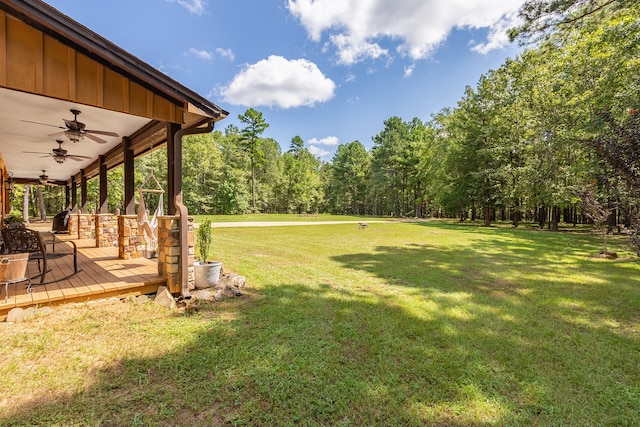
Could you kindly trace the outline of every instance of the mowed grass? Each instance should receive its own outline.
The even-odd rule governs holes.
[[[598,236],[481,227],[428,222],[424,223],[370,224],[366,230],[350,224],[295,227],[215,229],[212,256],[223,260],[226,268],[247,276],[246,296],[207,307],[192,315],[166,312],[151,305],[119,304],[58,309],[55,314],[15,325],[0,324],[0,425],[237,425],[408,426],[561,425],[565,426],[640,425],[640,265],[617,236],[609,244],[622,258],[613,262],[594,258],[599,249]]]
[[[194,215],[195,223],[201,223],[206,217],[215,223],[236,222],[324,222],[355,221],[380,220],[392,220],[389,218],[367,216],[345,215],[317,214],[246,214],[242,215]]]

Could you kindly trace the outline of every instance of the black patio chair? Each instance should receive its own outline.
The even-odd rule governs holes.
[[[55,252],[55,243],[63,243],[51,233],[49,233],[50,237],[45,241],[40,232],[22,227],[7,227],[2,230],[2,236],[8,253],[29,253],[29,260],[36,260],[38,264],[39,274],[33,278],[40,276],[40,282],[37,284],[46,284],[66,279],[78,273],[77,258],[77,247],[74,241],[68,241],[72,246],[72,252]],[[57,279],[50,282],[45,282],[46,274],[51,271],[48,267],[47,260],[58,258],[65,256],[73,256],[73,273],[62,278]],[[47,244],[52,245],[52,250],[47,252]]]

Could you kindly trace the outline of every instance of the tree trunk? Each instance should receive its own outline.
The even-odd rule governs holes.
[[[44,199],[43,191],[43,187],[42,186],[38,186],[37,193],[38,191],[38,201],[39,205],[40,217],[41,221],[46,221],[47,219],[46,209]]]
[[[607,232],[609,233],[613,231],[614,227],[617,227],[617,221],[618,213],[616,208],[613,208],[611,204],[609,205],[610,209],[610,214],[608,220]]]
[[[538,208],[538,218],[539,228],[543,230],[546,220],[547,211],[546,207],[542,206]]]
[[[255,185],[255,169],[252,161],[251,172],[251,183],[252,203],[252,213],[255,213],[256,209]]]
[[[489,206],[485,206],[483,209],[484,225],[486,226],[490,226],[491,224],[491,209]]]
[[[516,199],[515,204],[513,208],[512,219],[512,223],[514,227],[518,227],[520,220],[520,214],[521,216],[520,209],[520,205],[519,200]]]
[[[554,207],[552,209],[552,228],[551,226],[552,231],[557,231],[559,230],[558,226],[560,213],[560,208]]]
[[[29,223],[29,202],[30,184],[25,184],[24,188],[23,199],[23,219],[25,223]]]

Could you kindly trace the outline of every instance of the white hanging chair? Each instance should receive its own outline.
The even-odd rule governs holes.
[[[139,233],[144,240],[148,251],[153,251],[157,249],[157,235],[158,217],[164,215],[163,204],[163,195],[164,191],[152,172],[148,175],[143,184],[139,189],[139,202],[137,218]],[[155,210],[150,220],[149,218],[149,213],[144,200],[144,193],[159,193],[158,205]],[[144,187],[151,177],[157,185],[157,189],[146,189]]]

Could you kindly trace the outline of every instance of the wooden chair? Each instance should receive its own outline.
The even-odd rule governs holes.
[[[8,253],[29,253],[29,260],[37,260],[38,264],[40,280],[39,284],[51,283],[56,281],[65,279],[73,275],[78,273],[77,260],[77,247],[74,241],[68,241],[72,246],[72,252],[55,252],[55,244],[63,242],[55,237],[52,233],[48,233],[52,236],[46,242],[38,231],[33,230],[22,227],[7,227],[2,230],[2,236],[6,246]],[[49,282],[45,282],[46,275],[49,271],[47,263],[48,260],[62,257],[65,256],[73,256],[73,273],[65,277]],[[46,244],[52,244],[52,252],[47,251]]]

